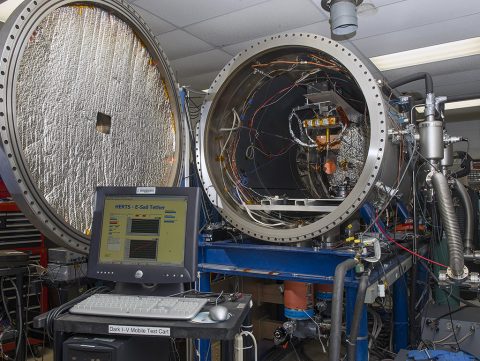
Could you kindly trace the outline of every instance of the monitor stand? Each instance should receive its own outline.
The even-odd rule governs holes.
[[[113,293],[119,294],[130,295],[157,296],[169,296],[178,294],[184,291],[184,287],[183,283],[161,284],[145,284],[127,283],[117,282],[114,289]]]

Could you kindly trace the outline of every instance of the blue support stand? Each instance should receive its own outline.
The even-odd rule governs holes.
[[[211,272],[229,275],[279,280],[290,280],[301,282],[324,284],[330,284],[334,282],[335,267],[344,260],[353,258],[355,254],[352,250],[317,249],[304,247],[293,247],[252,243],[239,243],[228,241],[209,242],[207,238],[200,237],[199,246],[199,253],[198,260],[201,273],[200,282],[201,290],[207,290],[205,284],[209,282],[203,276]],[[394,309],[396,323],[395,327],[396,347],[407,346],[408,334],[408,313],[405,283],[402,277],[394,284],[395,300],[402,299],[393,304],[398,308]],[[345,307],[347,334],[350,334],[350,325],[352,320],[358,285],[358,281],[353,270],[348,272],[345,278],[346,305]],[[368,361],[368,331],[367,308],[364,306],[356,350],[356,361]],[[369,284],[377,282],[387,273],[394,269],[404,272],[398,265],[411,255],[405,254],[400,254],[393,260],[384,260],[382,268],[372,271]],[[202,361],[205,354],[201,353]]]
[[[394,337],[393,341],[394,351],[396,353],[401,349],[406,349],[408,345],[409,326],[408,321],[408,296],[406,275],[403,275],[393,286],[393,307],[394,329]]]

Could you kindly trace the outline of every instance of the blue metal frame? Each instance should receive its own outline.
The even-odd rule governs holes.
[[[211,344],[209,339],[194,339],[195,349],[196,354],[195,359],[199,361],[210,361],[211,356],[210,349]],[[196,286],[197,291],[206,292],[211,292],[210,283],[210,272],[203,272],[199,271],[197,275],[197,279]]]
[[[333,283],[336,266],[345,260],[353,257],[355,252],[348,250],[332,250],[262,244],[254,243],[238,243],[230,241],[207,242],[208,238],[201,236],[199,242],[199,290],[204,291],[209,290],[209,273],[216,273],[239,276],[279,280],[291,280],[302,282],[325,284]],[[358,285],[358,281],[353,270],[347,273],[345,280],[346,304],[345,309],[346,317],[347,333],[349,335]],[[368,334],[367,311],[364,307],[357,343],[357,361],[368,361]],[[370,284],[378,281],[387,272],[396,267],[406,258],[411,256],[407,254],[402,254],[389,261],[383,262],[383,268],[371,272]],[[394,300],[397,315],[409,314],[406,298]],[[406,329],[398,327],[394,336],[395,344],[402,345],[406,336],[408,341],[408,326]],[[206,352],[200,349],[200,361],[208,360]],[[394,291],[394,296],[400,297],[405,295]],[[401,277],[397,284],[405,284]],[[398,318],[400,323],[404,321]]]

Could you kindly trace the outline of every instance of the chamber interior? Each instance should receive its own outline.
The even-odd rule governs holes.
[[[368,152],[370,133],[368,109],[361,90],[350,72],[334,58],[318,50],[302,47],[273,48],[248,60],[235,70],[218,90],[209,112],[205,133],[206,157],[212,182],[223,202],[238,210],[237,214],[263,226],[293,228],[314,222],[332,211],[345,199],[360,177]]]

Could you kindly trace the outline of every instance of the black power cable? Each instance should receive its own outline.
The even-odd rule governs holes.
[[[66,303],[55,308],[49,311],[47,314],[45,322],[45,328],[50,339],[53,339],[54,331],[54,320],[63,313],[65,312],[77,303],[85,299],[94,294],[99,293],[105,293],[110,291],[110,289],[106,287],[100,286],[102,287],[96,287],[91,289],[87,291],[83,294],[76,298],[67,302]]]
[[[452,327],[452,332],[457,346],[457,350],[460,350],[460,346],[458,340],[455,329],[455,327],[452,316],[452,312],[449,299],[451,297],[449,296],[451,295],[447,296],[447,306],[448,304],[449,313],[448,313]],[[453,288],[451,288],[450,291],[450,295],[451,294],[453,290]]]

